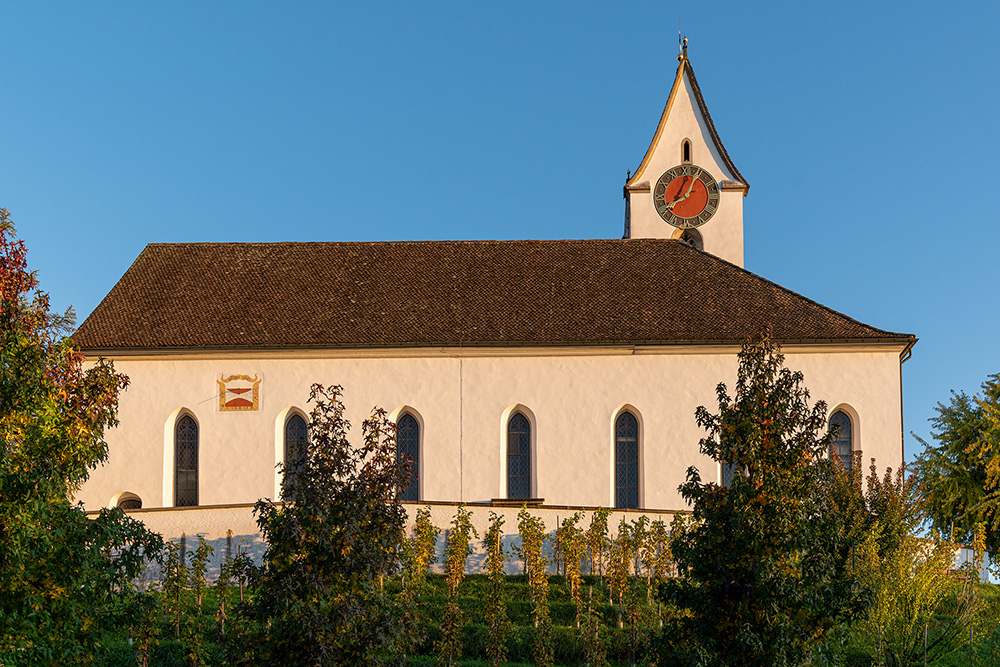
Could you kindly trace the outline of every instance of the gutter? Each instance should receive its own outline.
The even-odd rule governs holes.
[[[466,342],[411,342],[368,344],[295,344],[273,345],[208,345],[144,346],[109,348],[78,348],[81,353],[89,357],[111,357],[152,354],[231,352],[257,352],[299,350],[370,350],[448,348],[469,349],[578,347],[585,348],[608,347],[637,347],[704,346],[742,346],[745,340],[690,339],[686,340],[604,341],[495,341],[470,343]],[[771,339],[780,346],[805,345],[823,345],[836,346],[864,344],[887,345],[907,344],[904,353],[909,351],[917,340],[913,335],[907,336],[848,338],[781,339]]]
[[[902,365],[912,357],[912,349],[918,340],[915,336],[911,336],[910,340],[900,354],[899,381],[899,390],[900,394],[899,398],[900,414],[901,452],[900,466],[905,470],[905,430],[903,414],[903,396]]]

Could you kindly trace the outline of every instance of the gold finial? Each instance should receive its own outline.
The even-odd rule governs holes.
[[[687,60],[687,48],[688,40],[686,36],[685,36],[682,41],[682,55],[683,59]]]

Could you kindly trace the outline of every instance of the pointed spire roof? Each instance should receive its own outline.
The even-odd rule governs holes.
[[[721,140],[711,117],[687,54],[687,41],[685,37],[681,53],[677,56],[679,63],[670,93],[652,140],[639,166],[628,180],[625,187],[629,187],[640,181],[651,157],[659,141],[670,114],[679,89],[684,83],[684,78],[686,74],[691,87],[695,101],[713,142],[726,167],[738,181],[745,185],[748,191],[749,184],[732,161]]]

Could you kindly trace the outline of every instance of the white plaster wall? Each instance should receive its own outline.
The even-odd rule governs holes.
[[[665,124],[656,142],[648,163],[629,181],[636,184],[647,181],[652,189],[661,174],[682,162],[681,144],[684,139],[690,140],[692,145],[691,159],[694,164],[709,171],[717,181],[738,180],[727,168],[712,139],[707,126],[696,104],[689,78],[684,73],[682,85],[678,87]],[[704,240],[704,250],[739,266],[743,266],[743,191],[722,191],[716,215],[698,229]],[[632,192],[630,196],[632,238],[671,238],[677,229],[664,221],[655,210],[651,192]]]
[[[201,505],[248,503],[275,495],[275,458],[281,447],[279,422],[291,406],[310,411],[306,403],[310,382],[344,385],[346,410],[355,438],[374,405],[392,412],[404,404],[418,413],[423,424],[422,500],[479,502],[506,496],[502,464],[505,424],[502,415],[517,403],[530,409],[535,423],[536,495],[553,505],[613,506],[612,421],[622,404],[633,405],[642,422],[643,506],[667,511],[687,508],[677,492],[689,465],[697,465],[705,479],[717,479],[717,463],[699,454],[697,444],[703,433],[694,422],[694,410],[701,404],[715,411],[717,382],[736,383],[736,347],[679,346],[651,348],[469,350],[404,350],[388,352],[338,352],[122,357],[114,360],[117,369],[130,377],[131,383],[120,399],[120,426],[107,433],[110,461],[95,471],[78,496],[89,510],[106,505],[121,491],[137,493],[145,508],[173,506],[172,469],[165,457],[175,416],[182,407],[196,418],[200,427],[199,501]],[[899,466],[901,450],[899,347],[787,347],[786,366],[803,371],[813,398],[850,406],[858,413],[857,445],[882,466]],[[216,379],[238,373],[261,377],[259,411],[219,412]]]

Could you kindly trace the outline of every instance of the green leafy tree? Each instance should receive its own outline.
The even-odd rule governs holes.
[[[59,315],[50,311],[48,295],[38,291],[35,275],[28,271],[25,244],[17,239],[8,211],[0,208],[0,454],[0,665],[70,665],[91,663],[96,645],[113,624],[130,625],[138,619],[119,616],[137,613],[141,606],[128,601],[144,594],[130,584],[141,573],[146,556],[160,552],[161,539],[118,509],[104,509],[92,520],[72,497],[88,478],[91,471],[108,459],[104,431],[117,424],[117,395],[128,384],[125,376],[116,373],[111,363],[101,359],[84,369],[83,358],[66,336],[73,322],[72,311]]]
[[[206,575],[209,559],[215,550],[199,534],[198,539],[198,546],[195,551],[189,553],[190,558],[188,584],[194,597],[194,608],[185,615],[182,631],[182,642],[188,659],[193,667],[204,663],[207,657],[206,636],[206,620],[203,615],[202,602],[206,586]]]
[[[570,599],[573,603],[576,610],[576,628],[580,627],[581,616],[583,612],[583,602],[581,588],[582,580],[581,565],[586,549],[584,530],[578,526],[584,515],[583,511],[578,511],[571,516],[563,520],[557,530],[557,540],[560,547],[561,555],[564,565],[564,576],[569,588]]]
[[[163,595],[164,606],[169,620],[174,629],[174,636],[179,639],[181,635],[181,627],[187,605],[187,598],[186,593],[189,581],[186,560],[181,554],[180,544],[176,542],[169,542],[164,545],[163,558],[163,577],[160,583]]]
[[[535,634],[533,653],[534,664],[538,667],[551,667],[554,663],[554,641],[548,593],[548,560],[544,553],[545,527],[541,519],[530,514],[525,505],[518,514],[521,546],[517,549],[522,558],[527,572]]]
[[[220,565],[219,574],[213,586],[216,598],[216,609],[215,618],[219,625],[219,632],[224,638],[226,633],[226,621],[231,611],[231,605],[230,600],[232,584],[233,558],[227,554]],[[231,529],[228,533],[228,538],[231,539],[232,535]]]
[[[616,602],[618,609],[618,626],[623,627],[625,613],[626,593],[630,583],[630,575],[634,553],[634,542],[631,525],[622,516],[616,535],[610,542],[607,577],[610,596]]]
[[[995,629],[995,612],[977,592],[984,548],[982,527],[974,531],[975,559],[957,574],[953,568],[958,545],[934,532],[929,536],[921,536],[924,519],[918,487],[913,478],[904,479],[902,470],[893,475],[890,469],[880,479],[872,461],[865,495],[852,482],[849,486],[855,497],[849,509],[851,531],[859,537],[850,562],[855,575],[872,594],[872,605],[852,627],[853,643],[879,664],[894,667],[916,667],[923,664],[926,644],[927,664],[936,664],[944,657],[967,646],[970,630],[974,637],[982,637],[984,628]]]
[[[412,599],[421,592],[424,587],[429,566],[433,562],[438,538],[441,530],[431,523],[431,512],[429,506],[417,509],[415,520],[414,535],[404,542],[403,558],[404,564],[401,572],[403,592]]]
[[[608,545],[608,518],[611,513],[611,509],[600,507],[591,514],[591,522],[585,536],[589,562],[589,571],[591,575],[597,574],[603,576],[605,556]]]
[[[441,626],[441,635],[437,647],[439,664],[451,666],[462,656],[462,627],[464,623],[464,615],[458,604],[460,588],[465,575],[465,561],[472,552],[471,541],[474,535],[478,539],[478,534],[471,522],[471,512],[461,504],[452,523],[445,552],[445,577],[448,590],[448,598]]]
[[[397,463],[393,425],[379,408],[362,424],[363,442],[355,446],[348,441],[341,387],[312,386],[310,401],[316,404],[311,413],[309,437],[288,491],[295,502],[282,504],[261,500],[255,506],[258,526],[268,546],[255,581],[254,612],[266,629],[263,643],[268,664],[320,665],[371,665],[385,662],[400,654],[414,630],[400,596],[390,596],[382,585],[383,578],[400,572],[407,515],[398,500],[398,489],[405,486],[405,472]]]
[[[982,392],[972,397],[962,392],[953,392],[947,405],[938,402],[935,415],[931,420],[934,445],[914,436],[925,448],[913,464],[913,474],[922,488],[924,508],[935,529],[962,543],[971,543],[977,523],[986,524],[986,543],[989,553],[995,557],[1000,547],[1000,460],[1000,375],[990,375],[982,385]]]
[[[696,664],[755,666],[798,665],[831,628],[864,610],[863,592],[848,570],[852,542],[832,494],[836,466],[829,461],[830,437],[826,428],[826,406],[821,402],[810,408],[802,374],[783,368],[783,357],[767,339],[745,344],[739,356],[739,369],[735,397],[730,397],[724,383],[718,386],[719,413],[713,414],[703,407],[697,409],[696,420],[709,434],[699,442],[701,453],[734,466],[733,482],[728,488],[702,480],[697,468],[690,468],[680,493],[693,505],[693,522],[673,539],[671,549],[681,577],[664,584],[665,597],[682,611],[677,623]]]
[[[512,633],[512,625],[508,616],[504,594],[504,568],[508,561],[508,555],[502,544],[504,518],[491,511],[489,519],[489,526],[484,536],[486,555],[486,567],[489,584],[488,597],[484,604],[484,616],[489,629],[486,652],[492,666],[499,667],[507,660],[507,641]]]

